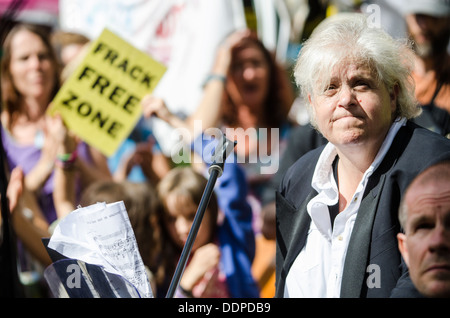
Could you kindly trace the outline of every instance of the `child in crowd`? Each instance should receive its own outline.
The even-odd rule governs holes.
[[[163,233],[166,237],[163,248],[164,255],[162,265],[166,272],[166,288],[169,284],[176,267],[178,259],[185,244],[190,230],[207,181],[204,177],[190,167],[178,167],[171,170],[160,182],[157,189],[163,207],[161,217]],[[197,298],[204,297],[214,298],[223,297],[229,297],[228,289],[225,275],[221,269],[220,258],[220,248],[216,237],[219,211],[216,195],[213,193],[194,242],[186,267],[178,288],[175,293],[175,297],[193,297]]]
[[[109,181],[99,181],[88,187],[81,197],[81,205],[86,206],[101,202],[111,203],[119,201],[123,201],[125,205],[136,239],[140,254],[147,271],[147,275],[152,286],[153,294],[156,295],[156,287],[159,283],[161,274],[158,271],[159,257],[161,254],[161,238],[160,234],[157,210],[159,206],[158,198],[154,187],[149,183],[144,182],[140,183],[134,183],[126,181],[121,182]]]

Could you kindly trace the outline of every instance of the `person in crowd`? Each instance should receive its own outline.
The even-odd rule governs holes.
[[[162,251],[162,237],[158,211],[162,210],[156,190],[156,186],[149,182],[139,182],[121,181],[122,184],[128,197],[131,201],[127,209],[131,225],[133,229],[144,265],[148,268],[149,279],[152,285],[153,293],[157,298],[157,287],[163,280],[163,273],[158,265],[161,259]]]
[[[163,207],[160,219],[166,239],[164,239],[162,265],[166,271],[167,279],[166,283],[170,283],[182,251],[192,226],[194,218],[201,200],[207,181],[201,174],[189,167],[175,167],[158,184],[157,191]],[[219,264],[220,260],[220,249],[217,239],[217,231],[219,209],[216,196],[213,192],[200,226],[178,288],[175,293],[174,297],[217,298],[225,298],[230,296],[225,276]]]
[[[397,234],[399,249],[409,269],[410,278],[420,293],[426,297],[450,298],[450,161],[444,161],[431,166],[416,177],[406,191],[399,208],[399,220],[404,232]]]
[[[255,242],[251,224],[251,210],[246,202],[238,199],[246,193],[243,183],[238,181],[236,176],[240,175],[242,180],[243,175],[241,170],[234,171],[239,166],[231,164],[225,164],[225,168],[209,204],[208,209],[200,227],[197,240],[192,251],[194,259],[190,260],[180,282],[181,289],[176,294],[198,297],[220,297],[259,298],[259,289],[252,276],[251,266],[255,251]],[[162,226],[168,239],[162,241],[169,245],[163,248],[166,261],[162,263],[167,276],[166,286],[161,286],[165,294],[176,266],[174,262],[178,259],[188,234],[207,182],[206,177],[192,167],[174,167],[161,181],[158,187],[158,193],[163,207]],[[214,263],[204,264],[201,260],[211,253],[210,260]],[[208,277],[213,277],[211,283],[207,285]],[[174,227],[180,227],[177,235]],[[202,244],[202,250],[195,251]],[[203,244],[200,243],[200,237],[203,237]]]
[[[450,157],[450,140],[410,122],[421,111],[414,99],[414,88],[411,73],[414,56],[412,50],[400,41],[395,40],[380,28],[370,27],[365,16],[358,13],[341,13],[324,20],[304,44],[296,62],[294,76],[303,96],[309,101],[311,123],[329,142],[309,152],[296,161],[288,170],[280,183],[276,199],[277,228],[276,233],[276,297],[389,297],[400,282],[402,258],[398,249],[396,236],[400,229],[397,212],[404,190],[414,177],[434,161]]]
[[[27,214],[23,213],[23,206],[27,205],[28,207],[37,206],[37,202],[31,203],[27,203],[27,200],[31,200],[35,197],[25,194],[24,179],[24,173],[20,167],[16,167],[11,172],[10,178],[7,191],[7,197],[9,201],[9,208],[11,215],[11,219],[14,232],[17,238],[23,243],[25,247],[36,260],[43,266],[47,266],[51,264],[50,258],[41,240],[43,238],[51,235],[45,230],[33,224],[31,220],[27,218]]]
[[[152,288],[153,295],[158,296],[157,291],[157,287],[163,278],[163,272],[160,266],[160,262],[162,250],[162,239],[159,221],[159,215],[160,203],[156,192],[156,188],[149,182],[144,182],[138,183],[126,181],[117,182],[113,180],[93,182],[82,194],[80,201],[80,206],[88,206],[100,202],[113,203],[119,201],[123,201],[134,233],[141,258],[146,268],[148,277]]]
[[[436,132],[446,136],[450,133],[450,57],[448,49],[450,37],[450,1],[440,0],[432,0],[426,1],[414,0],[405,2],[401,9],[405,19],[409,37],[413,44],[413,48],[415,53],[415,62],[413,74],[416,85],[415,96],[423,108],[423,113],[415,119],[417,123]]]
[[[58,54],[61,63],[63,67],[67,66],[69,64],[79,56],[83,51],[86,45],[90,44],[90,39],[82,34],[80,33],[61,31],[63,30],[57,30],[52,33],[51,37],[51,41],[54,48]]]
[[[2,269],[2,293],[3,297],[45,297],[47,290],[46,286],[39,273],[40,267],[49,265],[51,261],[40,238],[49,234],[35,225],[30,218],[31,213],[24,213],[23,205],[29,199],[25,194],[26,190],[24,187],[24,175],[21,167],[15,167],[9,176],[5,176],[7,180],[2,198],[2,214],[0,217],[0,222],[2,237],[2,253],[1,257]]]
[[[37,196],[42,215],[40,219],[50,224],[58,218],[53,199],[53,175],[55,164],[75,167],[79,176],[79,188],[86,187],[94,180],[111,178],[105,156],[95,149],[80,141],[74,152],[58,157],[59,137],[48,133],[49,116],[45,115],[47,108],[60,87],[60,70],[58,62],[50,41],[50,36],[46,29],[36,25],[21,23],[17,23],[8,34],[4,41],[1,67],[2,109],[1,113],[3,145],[5,149],[9,172],[17,166],[22,168],[25,175],[24,181],[26,189]]]
[[[56,213],[58,217],[49,227],[49,232],[52,233],[59,220],[74,210],[79,199],[77,193],[77,172],[74,168],[74,164],[70,161],[62,161],[57,158],[62,158],[67,154],[75,153],[78,145],[78,138],[68,130],[61,116],[58,114],[54,116],[47,118],[46,129],[48,135],[54,136],[54,140],[56,149],[56,159],[53,171],[53,186],[52,197]]]
[[[167,122],[175,128],[183,127],[188,129],[191,134],[193,140],[201,133],[209,128],[218,127],[225,133],[230,140],[236,140],[237,144],[235,149],[238,161],[244,169],[249,183],[249,195],[255,216],[255,231],[259,233],[260,227],[259,217],[261,206],[261,197],[263,189],[268,186],[270,179],[278,167],[278,161],[285,148],[285,144],[291,130],[295,123],[289,119],[288,114],[294,99],[294,90],[284,69],[256,36],[250,30],[240,30],[229,35],[218,48],[214,65],[209,76],[205,79],[203,97],[195,112],[187,118],[180,118],[169,112],[163,100],[151,95],[145,97],[142,101],[144,116],[149,117],[153,114]]]
[[[136,183],[149,182],[156,186],[161,179],[173,166],[169,159],[161,150],[154,136],[152,131],[145,123],[145,119],[141,118],[136,125],[133,130],[120,146],[118,150],[113,155],[108,158],[108,165],[114,179],[119,182],[125,180]]]

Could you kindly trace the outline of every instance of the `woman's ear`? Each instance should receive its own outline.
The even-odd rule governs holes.
[[[317,128],[317,126],[315,118],[315,111],[313,101],[313,97],[311,93],[308,93],[307,97],[308,97],[309,106],[308,104],[307,106],[308,114],[310,119],[310,123],[313,127]]]
[[[398,84],[395,84],[392,88],[390,92],[390,96],[391,108],[392,113],[395,113],[397,109],[397,103],[399,91],[400,89]]]

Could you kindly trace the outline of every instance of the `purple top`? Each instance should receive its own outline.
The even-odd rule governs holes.
[[[6,155],[6,159],[10,173],[17,165],[21,167],[25,175],[29,173],[38,162],[41,154],[42,143],[43,139],[41,138],[36,138],[34,145],[21,145],[17,143],[8,131],[1,125],[2,142]],[[56,211],[53,200],[54,174],[53,170],[48,179],[47,179],[38,196],[38,203],[48,223],[50,224],[57,219]],[[88,162],[92,162],[88,149],[88,146],[83,142],[77,147],[78,156]]]

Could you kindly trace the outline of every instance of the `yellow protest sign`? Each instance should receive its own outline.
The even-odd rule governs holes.
[[[104,29],[100,36],[91,44],[86,56],[60,89],[48,110],[48,114],[60,113],[68,128],[79,136],[85,142],[99,150],[107,156],[112,155],[134,128],[142,113],[140,103],[141,98],[145,95],[152,92],[165,72],[167,68],[145,53],[139,50],[109,30]]]

